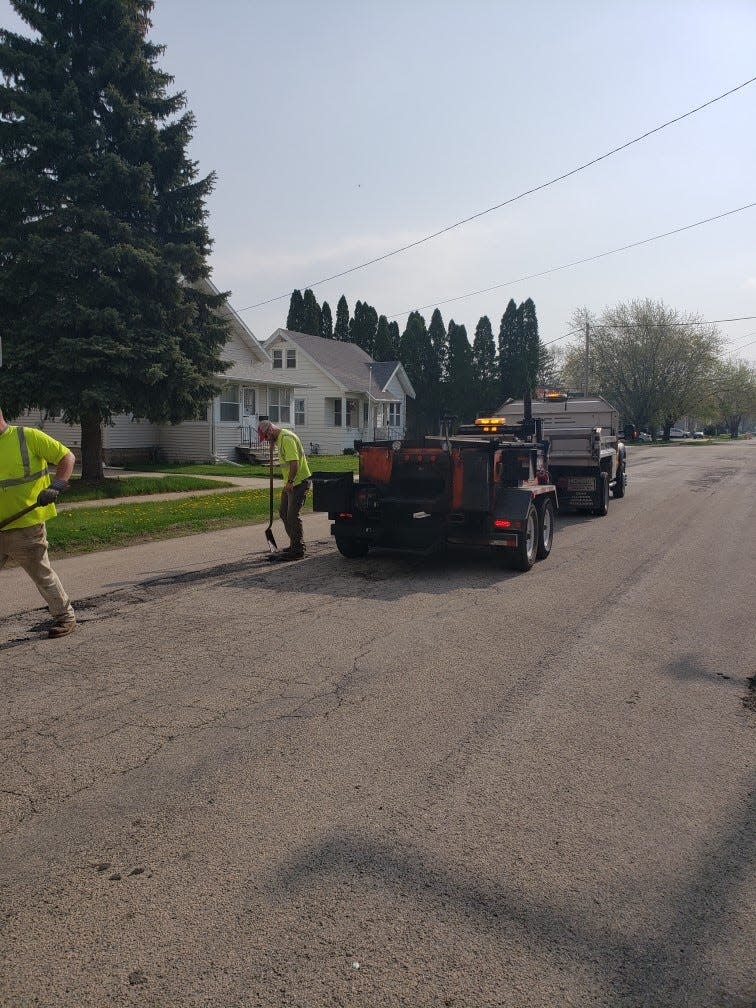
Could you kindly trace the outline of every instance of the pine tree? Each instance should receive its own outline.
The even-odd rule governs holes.
[[[520,395],[524,394],[525,387],[532,393],[536,386],[542,358],[535,305],[532,299],[529,298],[518,307],[518,326],[522,341],[521,354],[521,373],[522,389]]]
[[[376,361],[389,361],[395,359],[392,343],[389,324],[385,315],[381,315],[378,320],[375,344],[372,355]]]
[[[356,301],[354,316],[350,323],[350,341],[361,347],[364,351],[372,356],[376,338],[378,321],[378,316],[376,310],[366,302]]]
[[[342,295],[337,304],[336,321],[334,329],[334,339],[340,341],[345,342],[349,341],[350,323],[350,315],[348,305],[345,296]]]
[[[474,412],[478,415],[488,415],[500,404],[498,373],[495,344],[490,319],[486,316],[482,316],[477,325],[472,350],[472,360],[474,380]]]
[[[424,317],[418,312],[413,312],[409,315],[405,330],[401,338],[399,358],[416,393],[416,397],[413,406],[413,427],[419,434],[438,431],[440,404],[440,375]]]
[[[295,332],[304,332],[305,318],[305,313],[304,300],[300,290],[296,289],[292,292],[286,324],[286,329]]]
[[[333,321],[330,307],[327,301],[324,300],[321,311],[321,326],[319,335],[324,338],[329,339],[333,339]]]
[[[154,422],[177,422],[202,412],[215,393],[215,376],[227,367],[221,357],[228,330],[221,316],[227,295],[214,296],[202,281],[209,276],[208,256],[211,247],[205,202],[215,183],[214,173],[202,178],[187,152],[195,122],[182,93],[168,93],[173,78],[156,65],[165,48],[147,40],[152,0],[33,0],[11,0],[15,11],[35,30],[32,38],[0,30],[0,325],[4,339],[4,365],[0,372],[0,396],[10,416],[29,408],[44,408],[82,426],[83,479],[102,479],[102,423],[125,411]]]
[[[441,380],[445,380],[447,368],[448,346],[447,331],[440,311],[437,307],[432,315],[429,327],[429,334],[431,343],[437,363],[438,369]]]
[[[321,334],[322,316],[321,309],[316,299],[312,290],[308,288],[305,290],[303,298],[303,328],[299,331],[317,336]]]
[[[511,298],[501,320],[498,341],[498,354],[500,389],[500,396],[503,401],[509,398],[516,398],[523,393],[519,379],[519,323],[516,303]]]
[[[448,367],[446,407],[460,422],[469,422],[474,419],[475,407],[475,386],[473,368],[473,356],[465,326],[456,324],[451,319],[448,329]]]
[[[398,323],[395,321],[391,321],[388,326],[389,340],[391,349],[388,359],[391,360],[399,360],[400,356],[400,351],[401,337]]]

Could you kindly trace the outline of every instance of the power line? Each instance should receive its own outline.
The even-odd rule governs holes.
[[[605,324],[595,323],[593,327],[594,332],[603,329],[624,329],[658,327],[699,326],[729,323],[756,319],[756,315],[743,317],[722,319],[695,321],[625,323],[611,323]],[[584,329],[575,329],[554,339],[540,344],[545,347],[574,335],[580,335],[584,334]],[[736,348],[736,352],[756,342],[756,339],[742,347]]]
[[[673,125],[746,87],[756,81],[754,77],[688,111],[649,130],[639,136],[620,145],[560,175],[509,198],[493,206],[455,222],[421,238],[355,266],[346,269],[330,276],[302,285],[301,289],[311,289],[319,285],[342,277],[402,253],[434,239],[479,218],[556,184],[636,144],[669,126]],[[262,307],[291,296],[288,292],[237,310],[246,311]]]
[[[386,317],[392,319],[400,317],[411,311],[421,311],[499,289],[514,284],[541,277],[625,251],[668,237],[749,209],[756,206],[756,201],[741,207],[676,229],[588,257],[489,287],[415,308],[406,310]]]

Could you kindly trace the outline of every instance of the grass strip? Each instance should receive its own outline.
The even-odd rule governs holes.
[[[95,484],[85,483],[78,479],[73,479],[62,503],[93,500],[110,499],[133,496],[144,496],[172,492],[188,492],[203,489],[216,489],[233,485],[229,483],[203,479],[182,475],[165,475],[167,476],[145,477],[106,478],[103,482]]]
[[[47,535],[53,555],[79,554],[152,540],[166,539],[268,520],[268,490],[239,490],[241,491],[162,501],[148,501],[97,508],[78,508],[65,511],[47,525]],[[278,516],[278,492],[274,496],[274,516]],[[302,512],[312,510],[309,498]]]
[[[206,464],[165,464],[147,463],[140,465],[133,463],[125,468],[130,471],[154,472],[173,474],[230,476],[245,477],[258,476],[267,477],[269,472],[269,465],[253,465],[249,464],[235,465],[228,463]],[[311,470],[331,472],[358,472],[358,455],[319,455],[307,457]],[[280,477],[280,465],[276,465],[273,470],[276,477]]]

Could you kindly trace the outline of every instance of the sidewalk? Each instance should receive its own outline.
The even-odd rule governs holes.
[[[269,479],[260,477],[222,476],[202,475],[195,478],[234,484],[229,487],[220,486],[216,489],[202,489],[129,496],[82,501],[67,502],[64,495],[56,504],[59,512],[77,508],[115,506],[128,503],[145,503],[153,501],[161,501],[237,491],[241,489],[269,489]],[[135,477],[160,478],[170,474],[158,472],[146,473],[105,468],[105,475],[112,479]],[[282,481],[277,475],[274,479],[274,490],[282,488]]]

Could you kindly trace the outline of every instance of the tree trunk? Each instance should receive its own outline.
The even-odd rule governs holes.
[[[741,416],[734,416],[729,418],[729,431],[731,439],[737,439],[741,420]]]
[[[83,482],[95,483],[104,481],[102,441],[102,425],[99,413],[92,413],[81,416],[81,439],[82,469],[81,478]]]

